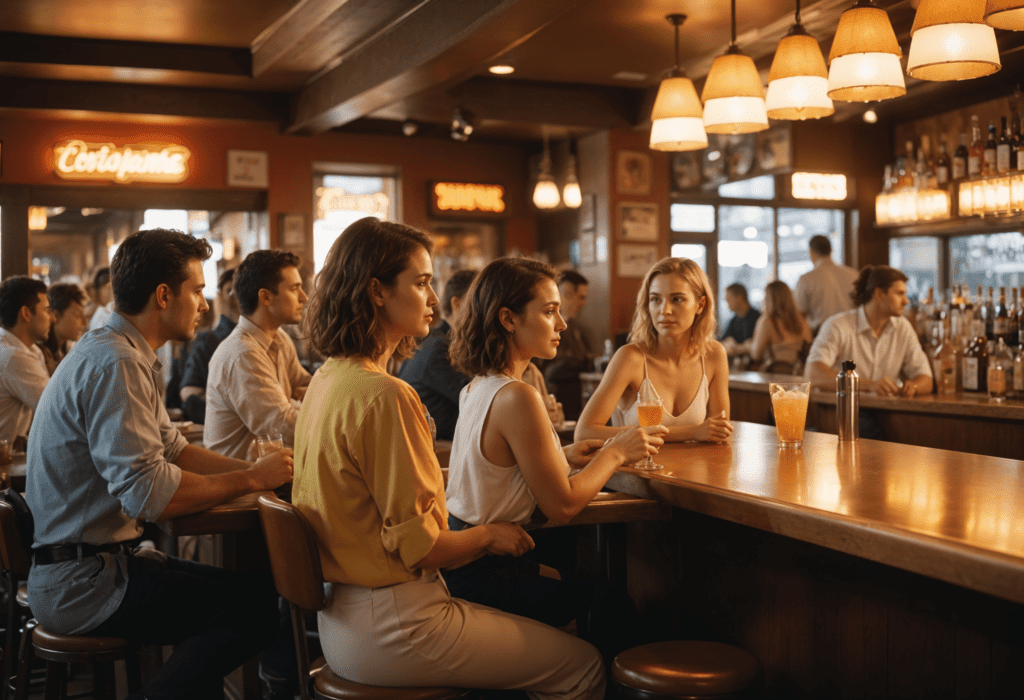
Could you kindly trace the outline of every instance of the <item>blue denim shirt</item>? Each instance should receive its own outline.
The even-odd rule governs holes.
[[[59,365],[40,400],[28,444],[26,499],[35,519],[35,546],[69,543],[106,544],[134,539],[141,534],[141,520],[154,521],[164,510],[178,488],[182,473],[173,463],[188,442],[170,423],[157,380],[162,366],[138,329],[120,314],[114,313],[103,327],[85,334]],[[32,567],[28,581],[30,606],[40,623],[58,633],[72,634],[88,632],[116,611],[127,587],[126,554],[101,554],[75,561]]]

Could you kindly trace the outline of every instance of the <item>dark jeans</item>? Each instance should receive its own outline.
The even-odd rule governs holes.
[[[597,647],[608,665],[619,652],[636,645],[638,618],[635,606],[623,587],[614,585],[599,577],[577,578],[570,563],[555,567],[561,576],[559,580],[540,575],[539,564],[526,555],[521,557],[488,555],[457,569],[445,570],[443,575],[452,596],[539,621],[560,628],[575,619],[580,630],[588,630],[582,636]],[[449,529],[456,531],[465,529],[466,523],[449,514]]]
[[[270,582],[252,574],[243,574],[171,557],[166,562],[143,556],[128,555],[128,587],[124,598],[115,613],[88,634],[92,636],[117,636],[149,645],[174,645],[175,649],[168,660],[146,681],[140,692],[148,700],[204,700],[223,697],[223,677],[273,642],[278,626],[277,594]]]

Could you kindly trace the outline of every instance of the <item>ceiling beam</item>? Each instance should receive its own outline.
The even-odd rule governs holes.
[[[466,79],[483,65],[519,44],[582,0],[428,0],[362,43],[360,47],[344,57],[338,65],[316,77],[293,100],[293,116],[288,132],[319,133],[370,114],[394,102],[455,79]]]
[[[250,77],[252,68],[252,59],[249,49],[150,42],[110,40],[49,36],[12,32],[0,32],[0,62],[48,64],[185,71]]]
[[[0,76],[0,108],[47,110],[71,110],[130,114],[169,115],[186,117],[267,121],[284,124],[287,114],[287,97],[279,93],[254,92],[75,81],[46,81]]]

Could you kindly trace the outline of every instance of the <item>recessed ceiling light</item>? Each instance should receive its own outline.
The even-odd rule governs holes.
[[[489,67],[488,69],[492,74],[501,75],[507,75],[513,73],[515,69],[513,66],[506,64],[497,64]]]
[[[878,122],[878,117],[877,113],[874,110],[870,109],[863,113],[863,120],[867,123],[873,124]]]
[[[630,71],[621,71],[611,75],[612,79],[639,82],[647,79],[648,74]]]

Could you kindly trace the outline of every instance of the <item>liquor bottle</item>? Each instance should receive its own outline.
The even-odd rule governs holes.
[[[983,392],[987,391],[987,375],[988,363],[987,340],[983,334],[971,339],[962,360],[961,368],[963,391]]]
[[[1024,396],[1024,344],[1021,344],[1014,359],[1013,370],[1013,376],[1012,378],[1014,391],[1018,398]]]
[[[982,175],[982,167],[984,160],[984,152],[985,148],[982,140],[979,120],[977,115],[973,115],[971,119],[972,127],[972,134],[968,156],[968,177],[974,178]]]
[[[1009,134],[1007,128],[1007,119],[1004,115],[1001,119],[1001,133],[996,145],[996,172],[1001,173],[1006,173],[1010,171],[1011,167],[1011,151]]]
[[[995,305],[993,297],[993,286],[988,288],[985,304],[982,310],[982,315],[985,325],[985,335],[988,341],[994,341]]]
[[[941,394],[956,394],[958,381],[958,370],[957,353],[944,328],[938,326],[939,344],[931,354],[931,360],[933,375],[936,385],[936,393]]]
[[[1001,341],[1008,345],[1012,343],[1013,339],[1010,332],[1010,324],[1008,308],[1007,308],[1005,287],[1000,287],[998,301],[994,308],[993,327],[993,337],[997,342]]]
[[[915,163],[914,188],[918,190],[930,188],[927,158],[923,147],[919,147],[917,151],[917,156]]]
[[[965,179],[968,173],[968,161],[969,155],[967,146],[966,133],[961,132],[959,146],[955,149],[952,160],[952,181],[959,181]]]
[[[947,187],[950,181],[950,160],[948,154],[946,142],[944,137],[940,143],[940,154],[935,164],[936,185],[941,188]]]
[[[978,285],[977,288],[976,302],[973,306],[972,315],[972,327],[970,333],[972,337],[985,336],[987,341],[985,326],[985,306],[982,285]]]
[[[915,157],[915,150],[913,140],[906,140],[905,145],[906,153],[905,157],[906,161],[906,171],[912,176],[917,170],[917,163]]]
[[[883,193],[888,193],[892,192],[894,179],[893,176],[893,167],[891,164],[887,164],[884,169],[883,186]]]
[[[984,144],[982,174],[985,175],[994,175],[997,171],[997,165],[996,161],[997,153],[997,143],[996,128],[994,122],[990,121],[988,128],[988,137]]]
[[[1019,345],[1018,298],[1016,287],[1011,287],[1011,300],[1007,308],[1008,322],[1008,331],[1010,338],[1006,343],[1012,348]]]
[[[1000,339],[996,344],[995,350],[989,358],[987,370],[987,389],[990,400],[997,402],[1004,401],[1012,384],[1013,357],[1005,343]]]

